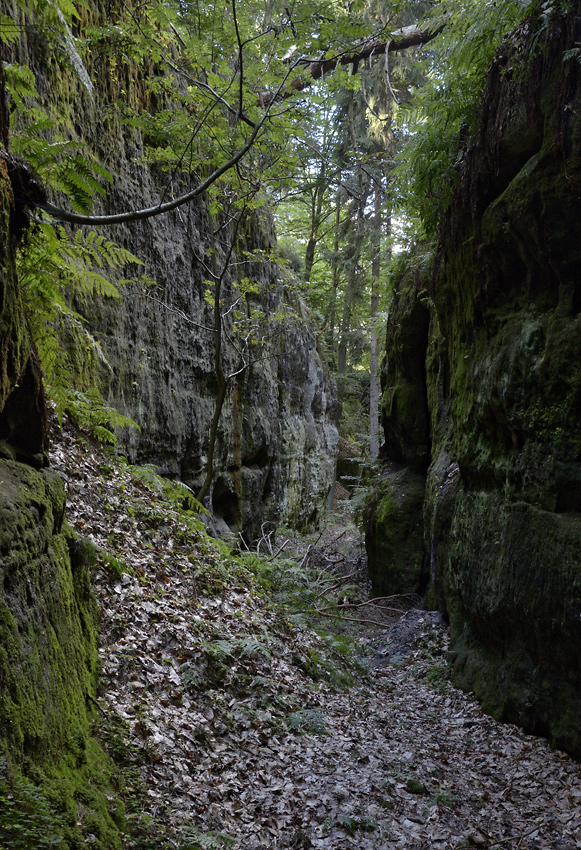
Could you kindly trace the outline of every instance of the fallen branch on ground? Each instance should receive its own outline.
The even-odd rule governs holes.
[[[368,624],[376,626],[386,631],[387,627],[386,623],[379,623],[381,622],[360,618],[350,618],[344,617],[339,613],[331,613],[322,611],[315,605],[313,605],[315,612],[321,616],[329,618],[339,619],[344,622],[355,623]]]

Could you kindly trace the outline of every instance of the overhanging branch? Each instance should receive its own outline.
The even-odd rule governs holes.
[[[388,39],[373,38],[363,42],[356,50],[346,51],[324,59],[304,58],[296,60],[295,64],[306,66],[308,74],[297,77],[290,82],[288,88],[277,94],[273,92],[262,92],[258,99],[262,105],[270,104],[274,98],[287,98],[295,92],[304,90],[341,66],[352,66],[356,68],[359,63],[375,55],[383,55],[387,52],[396,52],[427,44],[443,31],[448,21],[444,19],[425,29],[421,29],[416,25],[412,25],[398,29],[389,35]]]
[[[260,121],[256,123],[252,132],[242,148],[193,190],[173,200],[152,207],[115,214],[107,215],[85,215],[68,211],[51,204],[29,199],[24,199],[27,204],[38,208],[61,220],[80,225],[105,225],[137,221],[159,215],[172,210],[189,202],[202,194],[225,173],[235,167],[253,146],[262,128],[268,119],[271,107],[282,91],[290,74],[300,60],[298,58],[289,69],[273,97],[272,101],[268,104]]]

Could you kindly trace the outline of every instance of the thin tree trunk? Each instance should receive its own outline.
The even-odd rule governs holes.
[[[214,459],[219,423],[228,387],[228,379],[224,372],[222,356],[223,331],[221,305],[221,287],[228,270],[235,243],[239,225],[243,215],[244,209],[238,216],[235,222],[221,272],[218,275],[217,266],[217,250],[212,217],[210,217],[212,278],[215,282],[213,323],[215,335],[214,364],[215,373],[218,390],[213,416],[210,428],[206,472],[205,478],[197,495],[197,500],[203,503],[212,485],[214,470]]]
[[[339,281],[339,235],[341,215],[341,174],[339,174],[339,185],[337,190],[334,233],[334,249],[332,268],[332,288],[331,297],[326,324],[328,328],[328,332],[327,336],[330,355],[334,361],[334,350],[337,296]]]
[[[377,459],[379,452],[379,379],[376,317],[379,299],[379,283],[381,267],[381,189],[376,183],[374,197],[374,221],[372,233],[373,242],[372,249],[372,276],[370,314],[370,384],[369,431],[370,461]]]
[[[321,170],[316,179],[311,209],[311,216],[310,233],[305,252],[305,281],[309,282],[314,262],[316,246],[318,241],[320,228],[323,202],[326,189],[326,174],[325,161],[321,162]]]
[[[222,279],[224,275],[216,276],[214,308],[214,324],[215,338],[214,367],[218,390],[209,436],[209,443],[205,478],[197,496],[198,501],[202,503],[207,495],[212,484],[214,469],[214,458],[218,427],[227,390],[227,383],[222,362],[222,319],[220,301]],[[215,245],[213,245],[212,264],[215,268]]]
[[[359,206],[355,237],[355,243],[353,247],[353,254],[349,262],[347,282],[343,303],[338,350],[338,387],[340,402],[343,397],[346,371],[348,340],[353,306],[357,290],[357,276],[362,244],[363,212],[363,204],[360,202]]]

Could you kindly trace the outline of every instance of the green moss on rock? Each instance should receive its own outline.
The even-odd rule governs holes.
[[[490,71],[479,135],[463,155],[458,190],[442,223],[440,253],[433,286],[435,308],[428,357],[429,398],[434,457],[428,478],[426,510],[434,595],[450,617],[455,681],[476,693],[489,712],[547,737],[576,756],[581,756],[581,626],[581,462],[579,426],[581,419],[581,293],[578,270],[581,263],[581,69],[562,56],[572,46],[574,14],[555,12],[549,20],[530,20],[505,46]]]
[[[94,834],[93,847],[111,850],[121,847],[120,829],[123,824],[123,808],[112,792],[112,764],[91,733],[91,701],[96,689],[98,672],[96,604],[90,590],[88,559],[63,520],[65,497],[63,481],[51,470],[38,471],[14,461],[0,459],[0,685],[0,748],[5,752],[5,763],[23,789],[30,780],[38,795],[55,811],[55,836],[62,838],[64,847],[79,847],[85,835]]]
[[[366,531],[366,546],[369,574],[372,584],[372,593],[377,596],[386,596],[396,594],[416,594],[424,591],[427,581],[427,567],[423,533],[422,510],[425,482],[424,477],[406,468],[401,470],[390,464],[384,471],[380,485],[372,494],[365,509]]]

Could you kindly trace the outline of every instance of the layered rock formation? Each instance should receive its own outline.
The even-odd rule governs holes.
[[[478,695],[487,711],[551,738],[555,744],[581,756],[581,443],[579,433],[581,410],[581,88],[579,2],[572,11],[535,14],[503,44],[489,72],[478,134],[462,153],[458,188],[442,223],[438,259],[431,279],[407,274],[401,284],[406,293],[392,314],[387,343],[387,374],[384,397],[387,454],[397,463],[421,474],[428,446],[430,462],[423,505],[425,550],[430,563],[433,595],[451,622],[455,680]],[[390,536],[389,523],[382,529],[375,515],[375,536]],[[431,295],[429,332],[425,320],[425,294]],[[429,410],[429,437],[424,425]]]
[[[47,465],[47,429],[40,371],[28,330],[15,270],[15,251],[23,223],[15,208],[6,159],[0,159],[0,644],[0,794],[8,794],[5,824],[11,827],[10,812],[14,811],[22,842],[34,842],[35,829],[49,828],[47,801],[57,802],[64,816],[59,833],[78,838],[75,796],[82,793],[101,847],[119,848],[123,813],[107,803],[109,761],[90,732],[90,706],[96,690],[98,667],[96,606],[90,590],[87,550],[64,524],[65,490],[63,482]],[[18,781],[19,769],[28,768],[42,790]],[[16,788],[33,799],[33,807],[26,815],[18,809],[24,804]],[[16,834],[11,831],[2,837],[10,842]],[[0,78],[0,99],[4,96]]]
[[[218,431],[213,482],[207,505],[232,528],[243,529],[250,539],[260,533],[262,523],[281,523],[309,529],[325,511],[338,449],[337,406],[334,385],[318,347],[304,306],[289,284],[288,274],[267,258],[275,249],[274,229],[266,211],[246,214],[236,231],[210,209],[206,198],[188,206],[146,221],[112,226],[100,232],[136,254],[153,284],[127,286],[120,301],[102,301],[74,305],[86,316],[110,366],[101,376],[107,402],[136,421],[140,428],[119,434],[119,448],[134,462],[155,464],[163,474],[180,478],[197,491],[205,475],[211,423],[218,391],[214,358],[215,338],[212,301],[211,254],[220,274],[230,239],[237,241],[222,287],[224,310],[223,368],[226,375],[240,372],[230,380]],[[155,69],[138,66],[107,72],[112,57],[96,37],[83,57],[86,72],[94,80],[92,93],[67,58],[42,50],[29,27],[13,50],[13,57],[33,69],[41,99],[73,138],[87,145],[112,174],[113,183],[101,212],[116,212],[154,206],[165,196],[191,187],[189,175],[170,175],[148,164],[143,133],[122,121],[122,110],[143,108],[152,114],[167,104],[151,94],[146,79]],[[100,25],[115,18],[114,4],[107,3],[82,11],[84,24]],[[247,367],[238,353],[252,313],[255,326],[253,335],[262,341],[246,356]],[[240,336],[233,322],[232,304],[240,297],[236,286],[242,277],[250,280],[252,293],[238,302]]]

